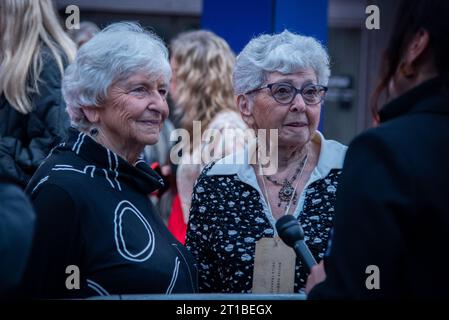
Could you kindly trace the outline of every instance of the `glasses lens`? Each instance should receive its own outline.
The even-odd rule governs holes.
[[[289,103],[292,101],[294,94],[295,96],[295,91],[293,87],[287,84],[274,84],[271,89],[273,97],[279,102],[282,103]]]
[[[302,95],[305,102],[309,104],[316,104],[321,102],[325,95],[325,91],[323,87],[314,85],[311,85],[304,87],[302,91]]]

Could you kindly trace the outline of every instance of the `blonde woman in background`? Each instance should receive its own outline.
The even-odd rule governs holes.
[[[226,144],[224,144],[225,138],[225,129],[247,129],[239,113],[234,98],[232,79],[232,71],[235,61],[235,57],[226,41],[210,31],[191,31],[180,34],[171,43],[171,65],[173,73],[170,93],[176,105],[178,113],[182,115],[180,121],[181,127],[187,130],[191,137],[189,152],[182,155],[181,162],[177,170],[177,185],[185,224],[187,223],[194,184],[202,169],[207,163],[192,163],[191,159],[200,159],[202,152],[208,148],[221,145],[222,149],[221,155],[225,156],[243,147],[244,139],[242,135],[233,135],[232,130],[226,130]],[[216,129],[222,134],[214,141],[202,143],[198,145],[192,145],[193,137],[193,121],[201,121],[201,135],[208,129]],[[182,234],[185,238],[185,228]]]
[[[38,166],[54,146],[59,143],[69,125],[68,117],[65,111],[65,106],[61,94],[61,80],[65,65],[74,59],[76,51],[75,46],[65,33],[59,23],[56,13],[50,0],[2,0],[0,7],[0,149],[0,174],[25,186]]]

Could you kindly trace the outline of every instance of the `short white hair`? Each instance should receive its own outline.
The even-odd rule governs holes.
[[[155,80],[162,77],[168,85],[171,77],[171,71],[168,58],[168,51],[162,40],[154,33],[144,30],[139,24],[131,22],[122,22],[112,24],[103,30],[82,46],[78,52],[74,62],[67,67],[62,81],[62,93],[67,105],[67,111],[70,116],[72,126],[83,131],[88,130],[91,125],[81,109],[86,106],[98,107],[106,99],[109,87],[119,80],[124,79],[138,72],[143,72],[148,74],[150,78]]]
[[[263,85],[266,80],[269,73],[276,72],[287,74],[296,72],[311,68],[315,73],[319,84],[327,85],[330,74],[329,61],[329,57],[325,49],[315,38],[299,35],[284,29],[282,33],[270,35],[264,34],[253,39],[248,43],[237,57],[233,73],[234,93],[238,95],[259,87]]]

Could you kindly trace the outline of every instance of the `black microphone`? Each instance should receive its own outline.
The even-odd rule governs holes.
[[[294,216],[290,215],[285,215],[279,219],[276,223],[276,229],[281,239],[289,246],[293,248],[296,254],[302,261],[305,265],[309,273],[313,266],[317,264],[317,263],[305,242],[304,241],[304,233],[298,221]]]

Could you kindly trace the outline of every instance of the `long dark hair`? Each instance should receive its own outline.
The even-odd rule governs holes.
[[[423,29],[427,31],[429,35],[429,46],[433,56],[435,66],[446,88],[449,88],[449,0],[402,0],[399,6],[396,14],[395,23],[387,48],[384,54],[381,66],[380,79],[373,93],[371,109],[374,117],[377,118],[378,114],[379,97],[386,91],[388,97],[388,83],[395,73],[397,69],[404,51],[414,35],[419,29]]]

